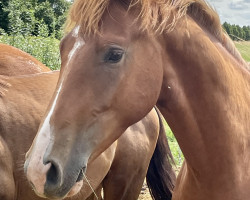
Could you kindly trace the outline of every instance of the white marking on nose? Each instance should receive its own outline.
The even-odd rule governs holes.
[[[44,192],[44,187],[46,180],[46,175],[48,170],[50,169],[51,165],[50,163],[46,165],[43,164],[43,158],[46,150],[50,141],[51,135],[50,119],[54,110],[58,97],[62,87],[62,83],[58,88],[56,95],[56,96],[50,110],[43,123],[35,139],[35,143],[32,155],[29,162],[27,170],[27,178],[32,182],[35,187],[37,194],[42,196]]]
[[[37,144],[39,140],[39,145],[43,141],[49,142],[50,134],[51,129],[50,126],[50,119],[54,111],[59,94],[60,94],[64,79],[63,77],[57,91],[52,105],[51,106],[50,110],[47,115],[38,133],[38,136],[36,140],[36,142]],[[73,47],[68,56],[68,61],[66,66],[64,67],[67,67],[73,57],[78,49],[85,44],[84,40],[81,38],[78,39],[79,29],[80,31],[80,26],[77,26],[73,31],[72,36],[76,38],[77,36],[77,38]],[[44,138],[40,138],[43,136],[44,136]],[[46,138],[48,139],[45,139]],[[42,139],[44,140],[41,140]],[[44,150],[44,147],[43,148]]]
[[[37,193],[42,195],[44,192],[44,187],[46,180],[46,175],[51,165],[48,164],[46,165],[43,164],[43,158],[46,150],[50,142],[51,138],[51,127],[50,123],[51,117],[55,109],[59,95],[61,91],[64,80],[64,76],[61,77],[63,77],[57,90],[56,93],[54,100],[46,117],[41,126],[34,141],[34,143],[31,156],[27,168],[27,177],[34,185],[37,192]],[[78,26],[73,30],[72,35],[75,39],[76,37],[73,47],[70,52],[68,56],[68,60],[66,65],[65,68],[67,68],[72,59],[76,53],[85,43],[84,41],[79,35],[80,26]]]

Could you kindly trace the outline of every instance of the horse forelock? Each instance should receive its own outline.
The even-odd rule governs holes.
[[[107,7],[109,3],[109,0],[90,0],[92,1],[86,0],[76,0],[71,7],[69,12],[69,16],[66,23],[65,31],[67,32],[71,31],[76,24],[82,25],[81,26],[81,30],[84,30],[85,33],[94,33],[98,31],[99,29],[99,23],[103,14]]]
[[[76,0],[73,4],[69,12],[69,16],[66,23],[65,29],[66,33],[73,29],[74,26],[78,24],[81,25],[81,29],[87,34],[91,33],[95,33],[99,32],[101,19],[103,14],[110,4],[112,2],[119,4],[128,10],[134,8],[139,9],[138,16],[135,20],[140,19],[141,21],[141,29],[145,31],[158,33],[163,31],[172,29],[177,19],[184,15],[188,4],[182,0],[115,0],[91,0],[93,1],[85,0]],[[173,12],[177,7],[177,13],[173,14]],[[171,18],[171,22],[169,23],[170,18]]]
[[[100,29],[100,23],[105,10],[107,10],[111,1],[124,6],[128,10],[134,8],[139,9],[138,15],[134,20],[140,20],[140,30],[155,34],[160,34],[164,32],[168,32],[173,30],[178,20],[184,16],[188,15],[191,17],[218,39],[227,50],[234,57],[248,69],[248,65],[243,59],[233,43],[223,30],[217,12],[204,0],[134,0],[76,0],[73,4],[69,12],[69,16],[66,23],[65,31],[68,32],[76,25],[80,25],[83,32],[87,34],[94,33],[98,33]]]

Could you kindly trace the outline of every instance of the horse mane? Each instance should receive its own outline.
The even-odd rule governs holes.
[[[218,14],[205,0],[90,0],[75,0],[69,12],[69,16],[66,23],[66,32],[70,31],[76,24],[81,24],[81,30],[86,34],[95,33],[99,32],[102,15],[108,8],[109,4],[113,1],[121,5],[126,5],[127,10],[131,9],[135,7],[140,9],[137,19],[140,19],[140,27],[142,31],[146,31],[150,33],[159,34],[166,32],[172,31],[180,18],[187,15],[191,17],[204,28],[206,28],[211,34],[215,36],[227,50],[233,56],[250,71],[249,65],[244,60],[232,41],[222,28]]]
[[[71,30],[76,24],[81,24],[81,30],[86,34],[95,33],[99,32],[101,19],[103,14],[108,7],[112,1],[123,6],[128,10],[135,7],[141,9],[138,15],[137,19],[141,19],[141,29],[144,31],[159,33],[161,33],[165,30],[171,30],[176,22],[178,18],[179,18],[185,15],[188,5],[187,1],[179,0],[90,0],[75,0],[69,11],[69,17],[66,22],[65,31],[67,32]],[[169,22],[170,17],[172,22],[170,24]]]
[[[208,3],[203,0],[197,0],[189,5],[187,12],[187,14],[191,17],[204,28],[205,28],[217,39],[221,42],[221,43],[233,57],[243,65],[246,69],[250,70],[250,66],[247,63],[242,57],[240,53],[231,39],[228,35],[223,29],[220,22],[220,19],[217,13]]]

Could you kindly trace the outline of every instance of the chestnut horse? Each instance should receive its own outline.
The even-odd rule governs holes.
[[[219,200],[223,199],[238,200],[248,200],[250,195],[250,79],[250,75],[247,64],[242,58],[232,42],[222,29],[219,18],[215,11],[203,0],[92,0],[75,0],[70,12],[69,27],[74,27],[61,42],[60,48],[62,61],[60,76],[56,91],[26,160],[26,167],[27,176],[39,176],[44,178],[44,193],[49,197],[63,195],[62,188],[68,191],[73,187],[80,174],[96,157],[113,143],[124,131],[129,126],[143,118],[156,104],[169,124],[184,154],[186,161],[181,169],[173,195],[173,200]],[[40,172],[33,173],[38,164],[43,168]],[[35,165],[34,156],[42,158]],[[82,155],[72,159],[73,154]],[[65,142],[66,135],[69,142]],[[70,174],[73,169],[75,174]]]
[[[11,76],[20,75],[24,75],[38,73],[49,71],[51,71],[50,69],[29,54],[14,47],[9,45],[0,43],[0,74],[3,75]]]
[[[1,174],[0,181],[0,199],[9,200],[17,199],[18,200],[39,200],[43,198],[37,196],[28,184],[21,167],[24,159],[24,155],[33,140],[42,116],[46,108],[54,90],[58,79],[59,71],[32,75],[9,77],[5,76],[0,76],[0,91],[1,95],[0,100],[0,108],[2,115],[0,115],[0,170]],[[76,189],[80,190],[79,194],[70,199],[96,199],[96,194],[101,200],[101,188],[104,188],[105,199],[137,199],[153,153],[159,133],[160,142],[157,145],[151,165],[147,174],[149,183],[154,180],[154,169],[156,169],[157,162],[155,157],[167,155],[171,160],[171,156],[162,125],[155,110],[153,110],[148,116],[138,123],[130,127],[121,138],[114,143],[93,162],[86,173],[92,188],[85,182],[83,186],[79,187],[82,183],[78,183]],[[15,70],[10,73],[9,68],[13,67],[12,62],[8,63],[9,59],[4,62],[0,62],[1,69],[7,75],[11,76],[20,74],[20,70],[24,73],[35,73],[39,71],[40,65],[30,67],[30,62],[27,58],[27,63],[19,62],[22,64],[15,63]],[[167,171],[171,177],[173,182],[168,183],[172,191],[175,178],[167,157],[165,159],[166,165],[161,169]],[[27,54],[17,49],[20,61],[23,61]],[[162,155],[157,152],[157,149],[162,148],[161,145],[168,150]],[[10,58],[16,55],[10,53],[6,48],[2,55],[8,54]],[[126,146],[130,146],[130,150],[126,152]],[[94,195],[92,190],[96,190]],[[13,47],[8,46],[10,50]],[[154,187],[152,182],[150,186]],[[35,61],[34,57],[30,57]]]

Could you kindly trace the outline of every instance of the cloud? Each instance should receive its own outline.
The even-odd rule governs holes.
[[[232,2],[229,4],[229,8],[235,10],[243,10],[248,9],[248,5],[247,1],[250,1],[250,0],[246,0],[237,2]]]
[[[221,20],[221,23],[224,23],[225,21],[232,24],[237,24],[241,26],[246,25],[250,25],[250,0],[207,0],[212,6],[213,7],[215,8],[219,15]]]
[[[241,16],[246,19],[247,19],[247,20],[250,26],[250,12],[247,13],[242,13]]]

